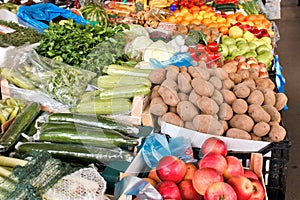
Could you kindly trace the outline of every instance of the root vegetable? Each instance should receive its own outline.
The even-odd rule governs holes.
[[[178,85],[179,92],[180,91],[186,93],[190,93],[192,89],[191,82],[191,76],[186,72],[180,72],[178,75],[178,81],[177,79]]]
[[[151,99],[152,99],[156,97],[160,97],[160,93],[159,95],[158,91],[160,87],[161,86],[158,85],[154,86],[151,90],[150,100]]]
[[[183,66],[182,65],[179,69],[179,72],[187,72],[187,67]]]
[[[168,110],[168,106],[166,105],[161,97],[156,97],[152,99],[150,105],[150,113],[151,113],[157,116],[161,116],[165,114]]]
[[[207,114],[213,115],[214,114],[218,113],[219,109],[219,107],[217,103],[212,99],[208,97],[204,96],[200,98],[198,98],[197,103],[198,106],[202,113]]]
[[[172,112],[168,112],[161,117],[161,121],[162,121],[178,126],[183,127],[184,125],[184,121],[176,114]]]
[[[222,120],[230,120],[233,116],[233,111],[231,107],[232,106],[230,106],[226,103],[222,103],[220,106],[218,114],[219,119]]]
[[[177,113],[181,118],[182,120],[187,121],[192,121],[192,120],[195,116],[199,114],[198,111],[198,110],[191,102],[187,101],[182,101],[180,102],[179,102],[176,109]]]
[[[170,106],[177,106],[178,102],[179,104],[179,100],[178,93],[176,91],[164,86],[160,86],[159,90],[158,91],[158,92],[166,104]]]
[[[206,133],[220,136],[221,135],[224,133],[223,127],[221,123],[211,115],[201,114],[202,115],[197,115],[193,120],[193,124],[197,131],[201,132],[202,133]]]
[[[270,116],[271,117],[271,121],[275,121],[279,123],[281,122],[281,114],[279,112],[274,106],[270,105],[264,105],[263,108]]]
[[[253,128],[254,124],[254,122],[252,118],[245,114],[237,114],[233,116],[229,122],[230,126],[234,128],[236,128],[249,132],[251,132]]]
[[[237,72],[237,68],[238,62],[233,60],[233,61],[228,62],[222,66],[222,69],[228,73],[228,74],[231,73],[235,73]]]
[[[231,128],[227,130],[226,135],[227,137],[240,139],[251,140],[251,135],[247,132],[243,130],[236,128]]]
[[[258,87],[271,88],[269,89],[273,90],[275,89],[275,85],[273,81],[271,79],[267,78],[259,78],[255,80],[257,88]]]
[[[248,108],[248,105],[246,101],[242,99],[236,99],[232,104],[232,109],[235,113],[239,114],[243,114],[247,112]]]
[[[282,110],[283,109],[286,104],[287,106],[288,98],[284,93],[276,93],[275,97],[276,99],[275,106],[278,111]]]
[[[216,76],[212,76],[209,80],[209,82],[213,85],[216,90],[221,90],[223,86],[223,84],[221,80],[217,77]]]
[[[170,66],[166,67],[166,79],[170,79],[176,81],[177,81],[178,76],[179,72],[179,68],[175,66]]]
[[[236,99],[236,95],[231,91],[227,89],[223,89],[222,91],[221,89],[221,92],[224,98],[225,102],[229,104],[230,106]]]
[[[269,124],[270,126],[279,125],[280,125],[279,122],[275,121],[270,121]]]
[[[251,68],[249,69],[250,77],[251,78],[255,79],[259,77],[259,70],[255,68]]]
[[[200,60],[197,62],[197,67],[206,68],[207,66],[208,65],[204,62],[206,61]]]
[[[199,106],[197,104],[198,99],[201,98],[200,95],[199,95],[193,90],[192,90],[189,96],[189,101],[193,103],[195,106]]]
[[[175,113],[176,115],[177,113],[177,106],[169,106],[169,107],[168,111],[171,112]]]
[[[251,135],[251,140],[258,141],[262,141],[262,137],[258,136],[253,133],[249,134]]]
[[[214,87],[210,82],[206,81],[201,78],[194,78],[191,82],[191,84],[196,93],[201,96],[205,96],[210,97],[212,96],[214,91]]]
[[[184,93],[180,92],[179,94],[178,92],[178,96],[180,100],[181,101],[187,101],[189,97],[186,93]]]
[[[177,93],[178,89],[177,81],[175,81],[171,79],[167,79],[163,81],[161,85],[161,87],[165,87],[175,91],[176,91]]]
[[[250,104],[255,104],[262,105],[264,101],[264,97],[263,93],[259,90],[254,90],[254,92],[253,90],[247,99],[247,102]]]
[[[221,105],[224,101],[224,99],[222,93],[218,90],[214,90],[214,92],[211,98],[219,105]]]
[[[286,136],[286,132],[285,128],[279,125],[273,125],[275,126],[271,126],[271,129],[269,133],[269,136],[273,142],[278,142],[282,141],[285,137]]]
[[[200,78],[207,81],[208,79],[209,81],[210,75],[207,69],[200,67],[194,67],[194,69],[189,71],[193,72],[189,74],[194,78]]]
[[[228,79],[223,80],[223,88],[226,89],[231,90],[234,86],[235,85],[233,81],[232,80],[228,78]]]
[[[261,121],[254,125],[253,129],[253,133],[257,136],[262,137],[268,134],[270,130],[270,125],[268,123]]]
[[[247,98],[250,94],[251,91],[250,90],[248,86],[242,83],[240,84],[239,84],[235,86],[234,85],[233,91],[236,96],[236,97],[241,98]]]
[[[262,106],[255,104],[251,104],[250,106],[249,104],[248,112],[249,116],[253,118],[254,121],[258,123],[258,122],[262,121],[267,122],[269,122],[271,119],[270,115],[262,108]]]
[[[166,78],[166,70],[164,69],[159,68],[161,69],[156,69],[151,71],[148,77],[148,79],[152,82],[150,83],[157,84],[161,84]]]
[[[264,103],[262,104],[267,105],[272,105],[274,106],[276,102],[276,99],[275,94],[273,90],[269,88],[258,87],[257,89],[261,90],[264,96]]]
[[[242,83],[250,88],[251,92],[252,91],[256,89],[256,85],[255,81],[251,78],[247,78],[249,79],[245,79]]]
[[[230,73],[228,74],[230,79],[236,84],[238,84],[242,82],[242,80],[243,80],[241,75],[237,73]]]
[[[229,128],[228,125],[227,121],[223,120],[221,120],[220,123],[222,124],[224,132],[226,132],[228,129]]]
[[[248,70],[246,69],[240,69],[237,71],[237,75],[238,74],[241,76],[242,80],[248,79],[250,76],[250,74]]]
[[[228,75],[228,73],[222,68],[214,68],[214,74],[213,75],[217,77],[221,80],[225,80],[229,78]]]
[[[195,130],[196,132],[196,129],[193,124],[193,122],[187,121],[189,122],[185,122],[184,127],[188,129]]]

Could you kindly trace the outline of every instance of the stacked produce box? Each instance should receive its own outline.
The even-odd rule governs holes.
[[[149,0],[124,3],[118,2],[77,1],[65,9],[50,3],[44,3],[27,6],[8,3],[0,5],[0,12],[4,9],[17,13],[20,24],[7,20],[0,20],[0,43],[3,56],[0,62],[1,88],[0,120],[1,124],[0,151],[0,199],[53,199],[57,198],[96,199],[129,197],[139,199],[216,199],[213,193],[233,199],[284,199],[290,141],[281,115],[287,107],[288,98],[278,86],[276,80],[280,79],[277,72],[278,60],[275,59],[278,36],[275,23],[270,21],[254,1],[213,1],[209,2],[184,0],[164,1]],[[27,14],[38,8],[45,18]],[[28,173],[36,165],[36,172]]]

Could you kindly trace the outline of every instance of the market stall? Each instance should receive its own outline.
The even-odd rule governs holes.
[[[280,5],[271,2],[222,0],[215,1],[177,0],[124,1],[86,1],[18,4],[10,2],[0,4],[0,64],[1,86],[0,120],[1,124],[0,151],[0,199],[184,199],[216,199],[222,196],[231,199],[284,199],[285,195],[290,143],[282,114],[287,108],[288,98],[284,92],[285,82],[276,49],[280,37],[274,19],[280,18]],[[278,7],[279,14],[271,15],[274,5]]]

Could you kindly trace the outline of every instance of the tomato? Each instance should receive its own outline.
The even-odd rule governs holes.
[[[197,44],[197,47],[196,45],[197,52],[201,53],[206,51],[206,46],[203,44]]]
[[[198,55],[198,61],[200,61],[200,60],[205,62],[206,64],[208,62],[208,58],[206,54],[205,53],[201,53],[203,54]]]
[[[215,59],[215,55],[214,52],[210,51],[208,51],[207,54],[208,60],[211,61]]]
[[[214,42],[207,43],[209,44],[207,46],[210,51],[214,52],[218,50],[218,44],[215,40]]]

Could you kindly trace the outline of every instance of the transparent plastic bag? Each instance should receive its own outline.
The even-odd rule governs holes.
[[[196,63],[192,58],[188,52],[178,52],[174,54],[174,56],[169,59],[169,60],[161,62],[155,59],[150,59],[150,63],[153,68],[166,68],[166,67],[171,65],[179,67],[181,66],[185,66],[187,67],[192,66],[196,66]]]

